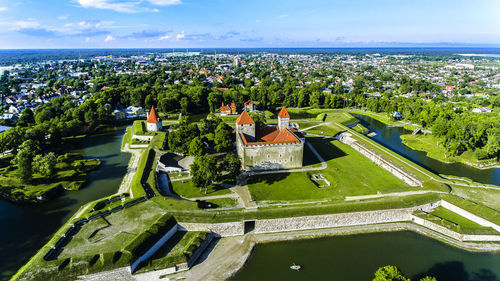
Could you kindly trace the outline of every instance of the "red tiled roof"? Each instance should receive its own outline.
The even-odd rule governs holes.
[[[255,124],[255,123],[248,113],[245,111],[244,110],[236,120],[236,124],[242,125],[243,124]]]
[[[156,123],[160,121],[160,120],[154,108],[155,107],[152,107],[147,119],[147,122],[150,123]]]
[[[222,112],[225,111],[229,111],[230,109],[228,105],[223,105],[220,107],[220,111]]]
[[[277,144],[300,143],[300,139],[294,133],[291,129],[285,129],[280,131],[278,126],[271,127],[267,127],[263,128],[258,132],[257,141],[249,142],[246,137],[243,133],[240,134],[242,138],[245,145],[256,145]]]
[[[246,106],[253,104],[254,103],[250,100],[247,101],[243,104]]]
[[[283,118],[290,118],[290,116],[288,112],[284,106],[279,113],[278,116],[278,117]]]

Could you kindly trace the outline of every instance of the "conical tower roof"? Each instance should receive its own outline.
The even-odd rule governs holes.
[[[160,122],[160,119],[157,114],[154,108],[154,105],[151,109],[147,119],[148,124],[149,123],[156,123]]]

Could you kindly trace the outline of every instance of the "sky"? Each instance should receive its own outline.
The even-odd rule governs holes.
[[[59,0],[0,0],[0,49],[73,48],[197,48],[318,47],[366,47],[437,46],[500,47],[500,0],[299,0]]]

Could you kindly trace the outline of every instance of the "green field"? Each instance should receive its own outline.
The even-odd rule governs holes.
[[[449,229],[460,233],[469,234],[493,234],[498,235],[498,232],[491,228],[480,225],[447,209],[440,206],[428,214],[418,211],[414,214],[427,220],[440,225]]]
[[[406,184],[395,177],[387,171],[378,166],[356,151],[347,145],[336,141],[330,141],[315,137],[308,137],[306,141],[312,143],[316,150],[322,155],[328,166],[326,169],[317,171],[251,176],[248,180],[248,186],[253,199],[259,201],[263,200],[280,201],[323,199],[341,199],[347,196],[375,194],[380,191],[389,190],[396,190],[400,191],[409,188]],[[314,173],[322,173],[331,184],[329,187],[317,187],[310,179],[310,175]]]

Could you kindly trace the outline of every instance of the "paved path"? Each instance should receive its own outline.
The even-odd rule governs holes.
[[[256,202],[252,200],[251,195],[248,189],[248,186],[246,185],[242,185],[244,186],[238,186],[233,188],[233,191],[237,193],[244,207],[248,209],[249,208],[257,208],[257,206]]]
[[[128,148],[126,143],[124,147],[121,152],[125,152],[133,154],[132,155],[127,169],[127,173],[124,177],[120,186],[117,193],[123,193],[131,191],[130,189],[130,187],[132,180],[135,175],[137,169],[141,154],[142,150],[137,150]],[[134,199],[134,195],[131,192],[130,196]]]
[[[415,195],[419,194],[436,193],[448,194],[448,192],[437,191],[427,190],[424,190],[420,191],[409,191],[405,192],[385,193],[380,193],[372,195],[352,196],[347,196],[345,197],[345,201],[351,201],[368,199],[372,199],[386,197],[401,197]]]
[[[303,129],[301,129],[301,131],[305,131],[321,126],[325,124],[322,123],[317,125],[316,125]]]

